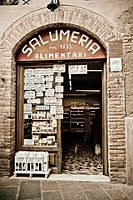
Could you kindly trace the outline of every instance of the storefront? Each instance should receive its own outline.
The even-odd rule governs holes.
[[[60,8],[53,12],[49,11],[46,6],[36,9],[33,4],[34,9],[32,11],[22,8],[21,16],[15,21],[6,25],[8,29],[4,30],[1,38],[0,49],[1,60],[0,64],[1,76],[0,82],[1,84],[0,92],[1,114],[0,155],[1,167],[0,172],[1,176],[13,176],[15,152],[24,151],[48,152],[50,156],[50,168],[52,173],[104,175],[109,176],[111,182],[132,183],[132,130],[132,100],[129,86],[132,78],[128,79],[131,60],[129,47],[132,42],[132,38],[127,36],[123,36],[121,32],[116,29],[116,25],[108,21],[104,12],[103,16],[86,8],[87,1],[82,6],[76,5],[60,5]],[[16,6],[16,13],[21,9]]]
[[[23,150],[48,151],[50,155],[50,166],[52,169],[52,173],[62,173],[62,157],[64,157],[62,148],[66,150],[66,145],[70,150],[74,149],[75,155],[81,149],[86,146],[87,149],[92,148],[93,158],[95,154],[95,146],[98,144],[102,152],[99,153],[101,157],[100,164],[104,158],[104,167],[107,173],[107,144],[106,136],[103,130],[106,123],[106,119],[103,119],[103,108],[106,104],[102,97],[105,92],[104,86],[105,87],[103,75],[104,67],[106,60],[105,50],[99,42],[95,38],[79,29],[69,27],[65,28],[62,26],[57,25],[51,29],[47,29],[39,32],[26,41],[20,49],[16,56],[17,66],[17,130],[16,134],[17,142],[17,151]],[[86,167],[86,174],[96,174],[94,173],[89,172],[89,168]],[[78,144],[77,138],[83,143],[79,144]],[[101,172],[103,175],[103,170],[101,166]],[[70,146],[69,141],[73,141]],[[74,169],[71,172],[76,173]],[[82,158],[80,161],[82,166]],[[67,162],[65,165],[69,165]]]

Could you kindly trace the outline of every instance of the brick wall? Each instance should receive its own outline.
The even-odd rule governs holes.
[[[13,157],[12,155],[12,151],[14,154],[14,148],[15,142],[14,138],[15,130],[14,125],[15,127],[15,113],[12,108],[12,101],[16,100],[13,98],[12,100],[12,96],[14,96],[14,91],[13,93],[12,89],[15,90],[12,87],[12,83],[11,79],[12,79],[11,73],[12,75],[11,64],[11,52],[9,51],[1,45],[0,48],[0,111],[0,132],[0,148],[1,146],[0,155],[0,174],[7,176],[10,175],[11,164],[10,163]]]
[[[119,72],[115,72],[111,70],[111,65],[109,69],[108,67],[107,76],[107,98],[108,122],[109,150],[109,157],[110,173],[110,177],[112,182],[126,182],[126,154],[125,133],[125,82],[123,69]],[[109,60],[112,58],[122,58],[123,48],[122,44],[122,40],[118,41],[110,41],[108,50],[109,52]]]

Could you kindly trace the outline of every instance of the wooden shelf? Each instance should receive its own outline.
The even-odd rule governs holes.
[[[44,145],[40,146],[38,146],[32,145],[34,146],[30,145],[23,145],[22,148],[22,150],[27,151],[46,151],[51,152],[58,151],[58,148],[56,144],[56,146],[52,145],[54,146],[47,146],[49,145],[45,146],[47,145],[42,146]]]
[[[35,133],[35,135],[40,134],[49,134],[47,135],[53,134],[57,134],[57,132],[50,132],[52,133],[48,132],[44,133],[46,132],[32,132],[33,136]]]
[[[32,117],[32,121],[46,121],[51,120],[52,122],[52,119],[45,119],[47,118],[41,119],[33,119]]]

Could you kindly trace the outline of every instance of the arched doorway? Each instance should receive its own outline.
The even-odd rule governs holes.
[[[106,107],[106,98],[101,98],[106,94],[105,87],[105,69],[104,64],[106,60],[105,50],[101,44],[93,37],[77,28],[58,26],[57,25],[40,32],[39,32],[26,41],[20,49],[16,58],[18,64],[17,71],[17,126],[17,150],[25,150],[48,151],[50,155],[50,166],[52,169],[53,173],[60,173],[64,167],[62,164],[62,157],[64,158],[67,149],[66,145],[70,150],[72,145],[68,142],[71,140],[75,155],[79,152],[79,149],[86,151],[81,154],[91,154],[93,162],[86,161],[91,165],[94,165],[96,160],[99,160],[97,165],[100,166],[100,172],[103,173],[103,165],[106,170],[103,174],[107,174],[107,150],[106,131],[105,133],[106,121],[106,113],[103,108]],[[91,148],[91,152],[87,150]],[[83,141],[80,145],[79,142]]]

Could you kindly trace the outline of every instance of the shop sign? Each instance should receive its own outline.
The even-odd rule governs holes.
[[[87,74],[87,65],[69,65],[69,74]]]
[[[19,61],[24,61],[45,60],[59,60],[78,59],[86,59],[101,58],[105,58],[105,50],[99,42],[94,38],[92,36],[85,33],[76,29],[71,29],[61,28],[63,29],[57,28],[59,29],[46,30],[39,33],[29,39],[20,49],[17,55],[16,60]]]

